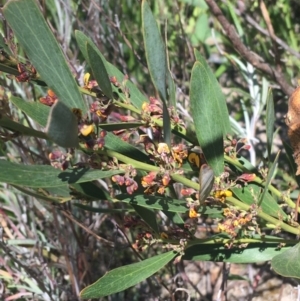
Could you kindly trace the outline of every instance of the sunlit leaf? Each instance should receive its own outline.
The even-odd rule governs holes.
[[[177,255],[175,252],[171,251],[150,258],[137,263],[117,268],[108,272],[101,278],[97,281],[91,285],[87,287],[80,292],[80,297],[84,299],[97,298],[110,295],[124,290],[135,285],[149,277],[165,266],[168,263]]]
[[[167,77],[169,72],[167,64],[166,50],[160,33],[155,19],[148,3],[146,0],[142,0],[142,29],[147,63],[152,81],[161,98],[163,102],[163,120],[164,140],[170,147],[171,143],[171,129],[170,118],[168,110]],[[170,83],[170,77],[169,80]]]
[[[42,13],[34,0],[18,0],[14,1],[10,1],[4,6],[3,11],[5,17],[17,38],[19,43],[23,48],[30,61],[47,84],[55,93],[60,101],[70,108],[78,108],[84,111],[86,110],[84,102],[78,89],[78,86],[68,66],[61,48],[58,44],[53,34],[49,28]]]
[[[278,244],[268,244],[262,243],[248,244],[246,248],[242,248],[234,247],[230,248],[226,247],[222,244],[212,243],[214,244],[201,244],[199,243],[187,249],[182,259],[185,260],[210,261],[221,262],[244,263],[253,263],[262,262],[270,260],[275,256],[282,253],[291,247],[287,247],[278,249]]]
[[[105,146],[107,149],[116,151],[126,156],[142,162],[152,163],[151,162],[148,155],[144,153],[140,150],[135,147],[131,144],[124,141],[117,136],[112,133],[108,132],[106,136],[105,137]]]
[[[274,162],[269,161],[269,168],[267,176],[264,182],[264,188],[262,193],[259,198],[258,205],[260,206],[264,198],[266,193],[268,190],[270,184],[272,180],[275,175],[275,173],[277,166],[278,158],[279,160],[280,151],[279,151],[276,156]]]
[[[267,151],[269,162],[271,159],[271,151],[273,143],[274,129],[275,117],[275,113],[273,97],[272,90],[270,89],[268,93],[267,100],[266,119],[266,124],[267,144]]]
[[[89,65],[92,70],[94,77],[97,82],[99,87],[105,95],[111,99],[113,98],[113,94],[110,80],[106,71],[104,63],[102,60],[102,58],[98,53],[91,45],[87,43],[86,47]]]
[[[87,43],[88,44],[96,51],[99,56],[101,56],[103,62],[106,68],[107,73],[109,77],[114,76],[116,77],[118,82],[122,83],[124,79],[124,74],[118,70],[115,66],[106,61],[105,59],[97,47],[92,41],[92,40],[85,35],[81,32],[79,31],[75,31],[75,35],[79,48],[83,55],[86,60],[87,61],[88,61],[88,57],[86,47]],[[139,91],[135,84],[134,84],[129,80],[126,81],[126,86],[129,90],[130,96],[130,102],[135,106],[140,109],[141,109],[142,105],[144,102],[148,102],[147,98]]]
[[[271,262],[271,265],[275,272],[285,277],[296,278],[300,279],[300,243],[297,244],[287,250],[283,250],[286,252],[281,252],[281,253],[273,258]]]
[[[41,125],[41,126],[46,127],[47,123],[47,120],[50,113],[51,108],[47,106],[37,102],[31,102],[25,101],[22,99],[11,95],[10,100],[11,102],[28,116]]]
[[[190,88],[191,113],[194,121],[197,138],[207,161],[213,170],[215,175],[218,176],[224,171],[223,144],[223,136],[230,132],[229,116],[225,100],[219,85],[211,70],[204,59],[196,52],[196,56],[197,60],[194,65],[192,70]]]
[[[31,187],[51,187],[62,186],[63,184],[82,183],[91,181],[103,178],[109,178],[114,175],[122,173],[124,171],[117,170],[109,171],[105,171],[79,168],[77,169],[69,169],[62,171],[51,166],[45,165],[26,165],[18,164],[10,162],[4,160],[0,160],[0,182],[3,182],[16,185]]]
[[[250,183],[242,188],[237,188],[235,187],[231,188],[231,189],[235,196],[239,199],[244,203],[248,205],[251,205],[257,202],[263,190],[263,188],[255,184]],[[261,207],[263,211],[264,212],[277,218],[278,218],[279,215],[283,217],[284,217],[288,216],[286,214],[279,205],[269,192],[266,192],[263,199],[261,203]]]

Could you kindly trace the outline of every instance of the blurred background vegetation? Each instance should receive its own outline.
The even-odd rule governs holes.
[[[124,220],[120,213],[111,212],[116,207],[112,204],[92,202],[87,205],[108,209],[97,212],[84,211],[69,202],[59,207],[50,206],[11,186],[0,184],[0,211],[1,233],[9,242],[0,241],[0,300],[76,300],[80,290],[100,277],[108,270],[133,262],[136,255],[128,246],[127,237],[134,241],[135,234],[121,231]],[[167,46],[171,70],[177,86],[178,111],[187,124],[192,122],[189,110],[189,80],[194,60],[193,48],[197,48],[206,58],[219,81],[226,97],[233,125],[238,137],[247,138],[253,147],[248,158],[257,167],[264,159],[265,142],[265,105],[268,88],[272,88],[275,103],[277,135],[274,152],[284,149],[283,142],[288,143],[284,119],[287,109],[288,96],[273,77],[253,67],[239,54],[219,23],[212,14],[204,0],[155,0],[150,2]],[[76,43],[74,32],[77,28],[91,37],[107,60],[116,66],[132,80],[145,94],[145,99],[155,94],[146,65],[141,28],[140,3],[135,0],[103,0],[82,1],[60,0],[40,0],[40,4],[46,18],[69,61],[72,70],[81,82],[86,69],[86,65]],[[270,66],[281,73],[290,85],[296,87],[299,74],[300,42],[300,3],[296,0],[261,1],[251,0],[224,1],[216,1],[224,15],[237,32],[244,45]],[[189,300],[201,300],[217,300],[220,289],[221,266],[215,263],[180,263],[160,272],[158,276],[124,292],[100,300]],[[237,269],[236,274],[243,275],[245,296],[240,292],[233,292],[234,284],[227,291],[229,300],[253,300],[255,295],[265,300],[265,291],[278,297],[270,300],[280,300],[280,288],[283,280],[272,274],[267,265],[250,265],[243,271]],[[49,163],[48,155],[52,146],[36,139],[19,137],[10,141],[0,130],[0,156],[17,158],[24,163]],[[9,90],[25,99],[37,99],[45,94],[45,89],[25,83],[18,83],[2,73],[0,77],[0,100],[2,109],[7,105],[5,95]],[[284,153],[279,162],[282,181],[278,180],[278,188],[285,190],[290,188],[295,196],[298,190]],[[15,119],[27,125],[32,122],[12,105],[10,110]],[[1,15],[0,29],[3,36],[10,39],[12,33]],[[88,233],[84,228],[92,230],[96,235],[115,242],[118,247],[113,249],[103,241]],[[22,61],[24,54],[21,49],[16,49],[16,61]],[[271,278],[276,280],[263,289],[262,284]],[[274,33],[270,33],[267,16],[269,16]],[[180,287],[176,295],[171,295]]]

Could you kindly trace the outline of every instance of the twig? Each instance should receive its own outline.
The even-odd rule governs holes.
[[[249,24],[253,27],[258,31],[263,34],[270,37],[272,39],[281,47],[288,52],[293,55],[297,58],[300,59],[300,53],[295,50],[274,34],[274,36],[270,36],[269,32],[265,29],[260,26],[252,17],[247,14],[242,14],[238,11],[236,11],[237,15],[242,16],[248,24]]]
[[[276,70],[279,72],[281,72],[280,58],[280,54],[278,50],[277,46],[274,40],[275,35],[272,23],[270,17],[269,13],[263,0],[261,0],[260,3],[260,7],[262,14],[267,26],[270,37],[272,37],[271,41],[272,41],[274,52],[276,66]]]
[[[287,95],[291,95],[294,90],[294,88],[285,80],[284,76],[281,72],[277,72],[274,68],[270,67],[269,64],[265,63],[261,57],[247,48],[240,39],[238,35],[235,30],[234,26],[230,24],[214,0],[205,0],[211,11],[213,15],[217,18],[224,30],[227,36],[232,43],[237,52],[246,60],[250,63],[256,68],[272,77],[280,86]]]
[[[67,218],[78,225],[80,227],[88,233],[94,237],[99,241],[104,244],[110,247],[114,247],[114,243],[103,238],[94,233],[94,232],[79,222],[69,213],[65,211],[62,210],[61,213]]]

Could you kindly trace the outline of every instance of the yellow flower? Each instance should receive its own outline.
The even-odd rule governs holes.
[[[94,132],[94,126],[92,125],[82,125],[84,126],[80,129],[80,133],[84,136],[87,136],[93,132]]]
[[[189,213],[189,217],[192,218],[196,218],[200,216],[200,214],[198,214],[196,210],[194,208],[190,208]]]

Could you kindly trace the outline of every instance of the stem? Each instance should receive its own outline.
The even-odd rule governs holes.
[[[300,226],[296,227],[293,227],[287,224],[282,221],[271,216],[261,211],[257,211],[257,215],[261,218],[273,224],[278,228],[285,230],[287,232],[297,235],[297,236],[300,235]],[[246,211],[249,211],[251,208],[252,207],[243,203],[237,199],[233,197],[227,197],[226,200],[227,201],[232,204]]]
[[[129,164],[133,166],[135,168],[140,170],[149,171],[147,172],[154,171],[159,172],[162,168],[155,166],[138,161],[123,155],[117,152],[110,150],[98,150],[99,154],[104,154],[110,157],[114,157],[120,161],[124,162],[125,164]],[[185,177],[175,173],[171,173],[170,175],[173,180],[177,182],[180,182],[185,185],[194,189],[199,190],[200,187],[199,184],[190,180]]]
[[[283,199],[283,200],[290,208],[294,209],[296,208],[296,204],[288,197],[283,195],[280,191],[270,184],[268,188],[268,190],[278,197],[278,198]],[[236,159],[225,155],[224,157],[227,162],[233,165],[238,168],[243,172],[249,173],[250,171],[246,168]],[[256,176],[254,180],[252,182],[256,183],[260,185],[264,186],[264,180],[263,180],[257,176]],[[299,206],[298,211],[300,214],[300,208]]]
[[[281,243],[294,245],[300,241],[296,240],[289,240],[273,237],[275,238],[266,238],[262,237],[257,239],[253,238],[248,238],[236,239],[235,238],[234,243],[239,244],[260,243],[275,244],[273,243],[279,244]],[[230,239],[219,238],[211,237],[213,238],[205,239],[198,239],[188,242],[186,249],[191,247],[195,245],[209,245],[214,244],[225,245],[226,243],[230,243],[233,241]]]

